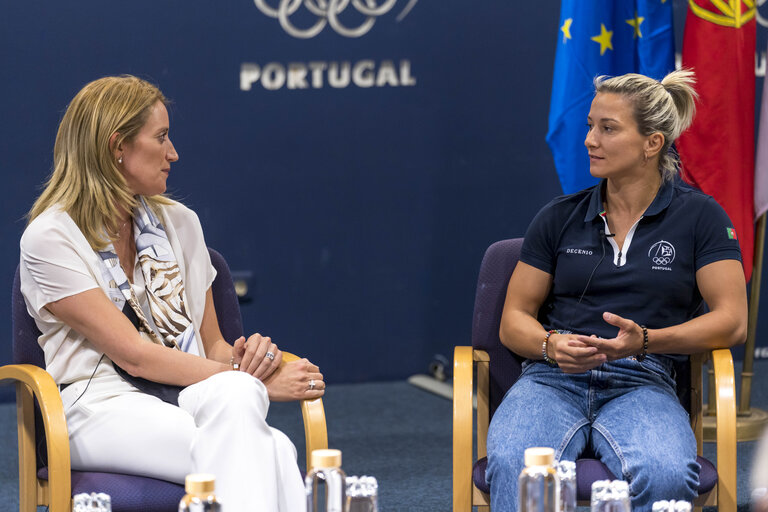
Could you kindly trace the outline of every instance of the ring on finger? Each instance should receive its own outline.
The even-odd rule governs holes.
[[[309,390],[314,390],[316,385],[315,381],[314,379],[310,379],[309,384]]]
[[[269,351],[265,354],[265,357],[271,361],[272,361],[275,359],[275,355],[273,352]]]

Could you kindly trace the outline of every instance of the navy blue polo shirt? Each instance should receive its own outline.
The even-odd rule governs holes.
[[[546,329],[566,329],[576,333],[611,338],[616,336],[618,329],[602,320],[602,312],[609,311],[653,329],[680,324],[690,319],[703,301],[695,280],[695,272],[707,264],[726,259],[742,260],[733,226],[724,210],[713,198],[701,192],[675,182],[664,182],[653,201],[637,224],[630,230],[622,247],[617,246],[604,219],[603,182],[594,187],[554,199],[537,214],[526,233],[520,260],[554,276],[552,290],[539,312],[539,319]]]

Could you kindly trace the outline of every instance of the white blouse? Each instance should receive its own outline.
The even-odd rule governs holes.
[[[102,354],[88,340],[48,311],[45,307],[49,303],[98,287],[122,310],[124,300],[118,289],[110,289],[108,282],[102,274],[101,258],[91,247],[68,213],[54,207],[45,211],[30,223],[21,238],[20,273],[21,288],[28,310],[42,333],[38,341],[44,352],[46,369],[58,384],[70,383],[91,377]],[[199,331],[204,312],[206,293],[217,274],[211,263],[198,217],[194,212],[180,203],[160,207],[160,217],[184,279],[185,301],[197,335],[199,354],[205,355]],[[134,267],[133,288],[146,316],[151,321],[142,274],[137,261]],[[99,366],[94,376],[116,374],[107,357]]]

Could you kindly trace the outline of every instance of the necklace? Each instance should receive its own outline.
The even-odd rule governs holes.
[[[131,220],[129,217],[129,219],[122,223],[118,229],[116,235],[116,239],[120,239],[122,235],[121,234],[123,230],[130,221]]]

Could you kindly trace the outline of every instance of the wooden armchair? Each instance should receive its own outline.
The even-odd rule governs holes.
[[[40,332],[27,312],[24,300],[20,292],[19,272],[17,267],[13,290],[13,338],[14,364],[0,367],[0,382],[13,382],[16,392],[19,458],[19,510],[23,512],[35,512],[38,506],[48,506],[51,512],[68,512],[72,510],[72,495],[84,492],[105,492],[112,497],[112,512],[175,512],[184,493],[183,485],[160,480],[132,475],[75,471],[71,471],[68,432],[62,403],[58,388],[53,379],[44,369],[43,352],[37,342]],[[241,316],[229,268],[221,255],[209,247],[211,260],[218,273],[213,285],[214,302],[222,332],[227,340],[237,339],[243,332]],[[327,448],[327,432],[322,399],[299,402],[304,421],[307,467],[312,450]],[[283,351],[283,363],[298,360],[297,356]]]
[[[522,239],[499,241],[488,248],[480,268],[473,317],[472,346],[457,346],[454,353],[453,436],[453,512],[471,512],[474,505],[480,510],[490,510],[490,490],[485,481],[486,455],[486,440],[490,419],[507,391],[520,374],[522,360],[501,344],[498,333],[508,281],[519,258]],[[729,349],[722,349],[690,357],[690,364],[678,369],[678,393],[684,406],[689,410],[698,449],[698,461],[701,465],[699,492],[695,507],[716,505],[721,512],[736,512],[736,411],[733,360]],[[702,367],[710,357],[714,367],[714,407],[717,417],[717,467],[702,456],[703,440],[702,399]],[[577,463],[577,494],[579,502],[589,504],[592,481],[616,478],[596,459],[579,459]],[[475,369],[476,375],[477,427],[473,435],[473,393],[475,389]],[[476,435],[477,454],[473,458],[473,436]]]

